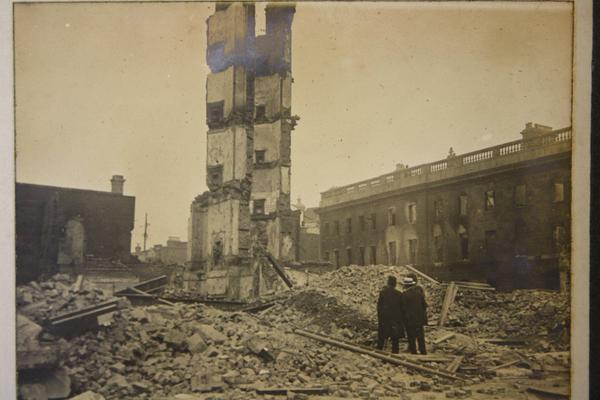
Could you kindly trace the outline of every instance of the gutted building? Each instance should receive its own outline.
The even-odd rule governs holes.
[[[16,183],[16,253],[17,279],[19,283],[35,279],[43,275],[57,272],[60,266],[84,266],[87,257],[124,260],[129,257],[131,249],[131,232],[134,226],[135,197],[123,195],[123,177],[117,174],[111,179],[112,187],[111,192],[107,192],[21,183]]]
[[[196,197],[191,206],[188,237],[188,259],[191,269],[198,278],[197,288],[202,294],[227,296],[234,298],[248,298],[257,294],[260,271],[256,255],[263,250],[282,260],[293,258],[294,252],[293,235],[296,229],[297,221],[290,208],[291,132],[297,120],[291,114],[291,26],[296,7],[291,3],[269,3],[266,7],[266,34],[255,36],[255,7],[253,3],[223,2],[217,3],[215,13],[207,19],[207,49],[206,58],[210,71],[207,77],[207,159],[206,172],[208,191]]]
[[[571,217],[571,128],[555,130],[541,125],[528,123],[519,140],[457,156],[451,151],[446,159],[409,168],[399,165],[395,171],[369,180],[331,189],[322,193],[319,212],[321,223],[321,257],[337,265],[360,264],[416,265],[425,272],[443,279],[475,279],[486,280],[500,287],[541,287],[556,288],[559,284],[559,262],[561,253],[569,252]]]

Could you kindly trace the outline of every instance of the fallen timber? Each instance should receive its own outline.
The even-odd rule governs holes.
[[[267,259],[271,264],[277,273],[282,279],[288,287],[289,288],[291,289],[293,285],[291,281],[285,272],[283,268],[277,261],[269,252],[265,252],[266,257]]]
[[[102,315],[116,311],[119,307],[118,305],[119,299],[115,298],[90,306],[56,316],[49,319],[47,329],[52,333],[60,336],[73,335],[92,329],[98,326],[98,317]]]
[[[440,282],[426,274],[415,268],[411,265],[405,265],[405,268],[409,269],[410,271],[427,280],[432,283],[437,284],[438,284],[439,286]]]
[[[292,332],[298,335],[302,336],[328,344],[332,346],[341,348],[358,353],[372,356],[372,357],[394,364],[399,365],[418,371],[436,375],[449,379],[461,381],[464,381],[464,379],[452,373],[445,371],[438,370],[423,366],[388,355],[381,354],[380,352],[370,350],[327,337],[322,335],[299,329],[294,329]]]

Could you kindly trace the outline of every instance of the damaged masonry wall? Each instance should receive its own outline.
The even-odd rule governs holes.
[[[265,35],[255,37],[255,6],[250,3],[218,3],[214,14],[207,21],[207,63],[211,71],[207,78],[207,179],[208,191],[197,197],[192,203],[188,231],[188,259],[190,266],[188,289],[196,290],[202,295],[248,298],[258,295],[261,287],[265,286],[258,254],[265,249],[278,259],[292,259],[294,254],[292,235],[295,220],[290,210],[290,160],[291,132],[296,121],[291,116],[291,25],[295,8],[293,4],[278,5],[270,4],[266,7],[267,30]]]

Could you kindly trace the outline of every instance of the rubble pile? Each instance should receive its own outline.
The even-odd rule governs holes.
[[[483,338],[500,338],[515,337],[535,339],[535,344],[540,350],[566,350],[569,345],[567,332],[569,321],[569,294],[540,290],[518,290],[508,293],[484,290],[473,290],[461,289],[450,307],[448,321],[445,325],[456,332]],[[338,321],[337,315],[341,316],[342,326],[353,327],[345,321],[351,312],[329,313],[329,307],[319,307],[316,299],[319,292],[329,300],[325,304],[336,302],[339,308],[345,307],[351,310],[356,310],[356,320],[360,321],[366,318],[375,324],[376,318],[376,303],[379,292],[390,275],[396,276],[398,282],[412,271],[404,267],[377,265],[375,266],[346,266],[332,272],[311,278],[309,289],[297,293],[287,302],[301,310],[309,311],[315,320],[331,318],[332,321]],[[428,305],[428,314],[430,322],[434,323],[438,320],[447,286],[419,279],[419,284],[425,289]]]
[[[103,291],[87,281],[82,279],[78,281],[73,282],[68,274],[57,274],[47,280],[39,283],[34,281],[16,288],[16,302],[18,313],[19,313],[38,323],[43,324],[47,319],[67,312],[76,310],[99,303],[107,299]]]
[[[441,390],[450,389],[451,382],[433,377],[422,377],[374,359],[316,343],[274,326],[270,321],[283,324],[294,316],[278,317],[271,312],[269,319],[241,312],[229,312],[198,304],[178,304],[174,306],[158,305],[121,310],[114,318],[113,326],[85,334],[73,340],[66,364],[71,377],[74,394],[90,390],[109,399],[132,398],[146,399],[185,393],[221,392],[218,398],[231,399],[266,398],[256,394],[256,389],[274,387],[319,387],[334,395],[345,396],[362,393],[362,397],[396,396],[402,392],[418,391],[424,385],[437,387]]]

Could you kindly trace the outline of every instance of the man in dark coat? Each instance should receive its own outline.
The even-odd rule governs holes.
[[[409,351],[413,354],[417,354],[417,343],[420,354],[426,354],[426,350],[423,326],[427,324],[427,305],[423,288],[416,283],[416,275],[412,274],[407,277],[403,278],[402,283],[405,289],[402,293],[402,299],[404,314],[404,322],[408,341]]]
[[[387,339],[391,337],[392,345],[392,353],[397,354],[399,351],[399,337],[403,337],[402,316],[402,300],[400,292],[395,289],[397,282],[395,276],[388,276],[387,286],[382,289],[379,295],[377,304],[378,326],[378,339],[377,348],[382,350]]]

